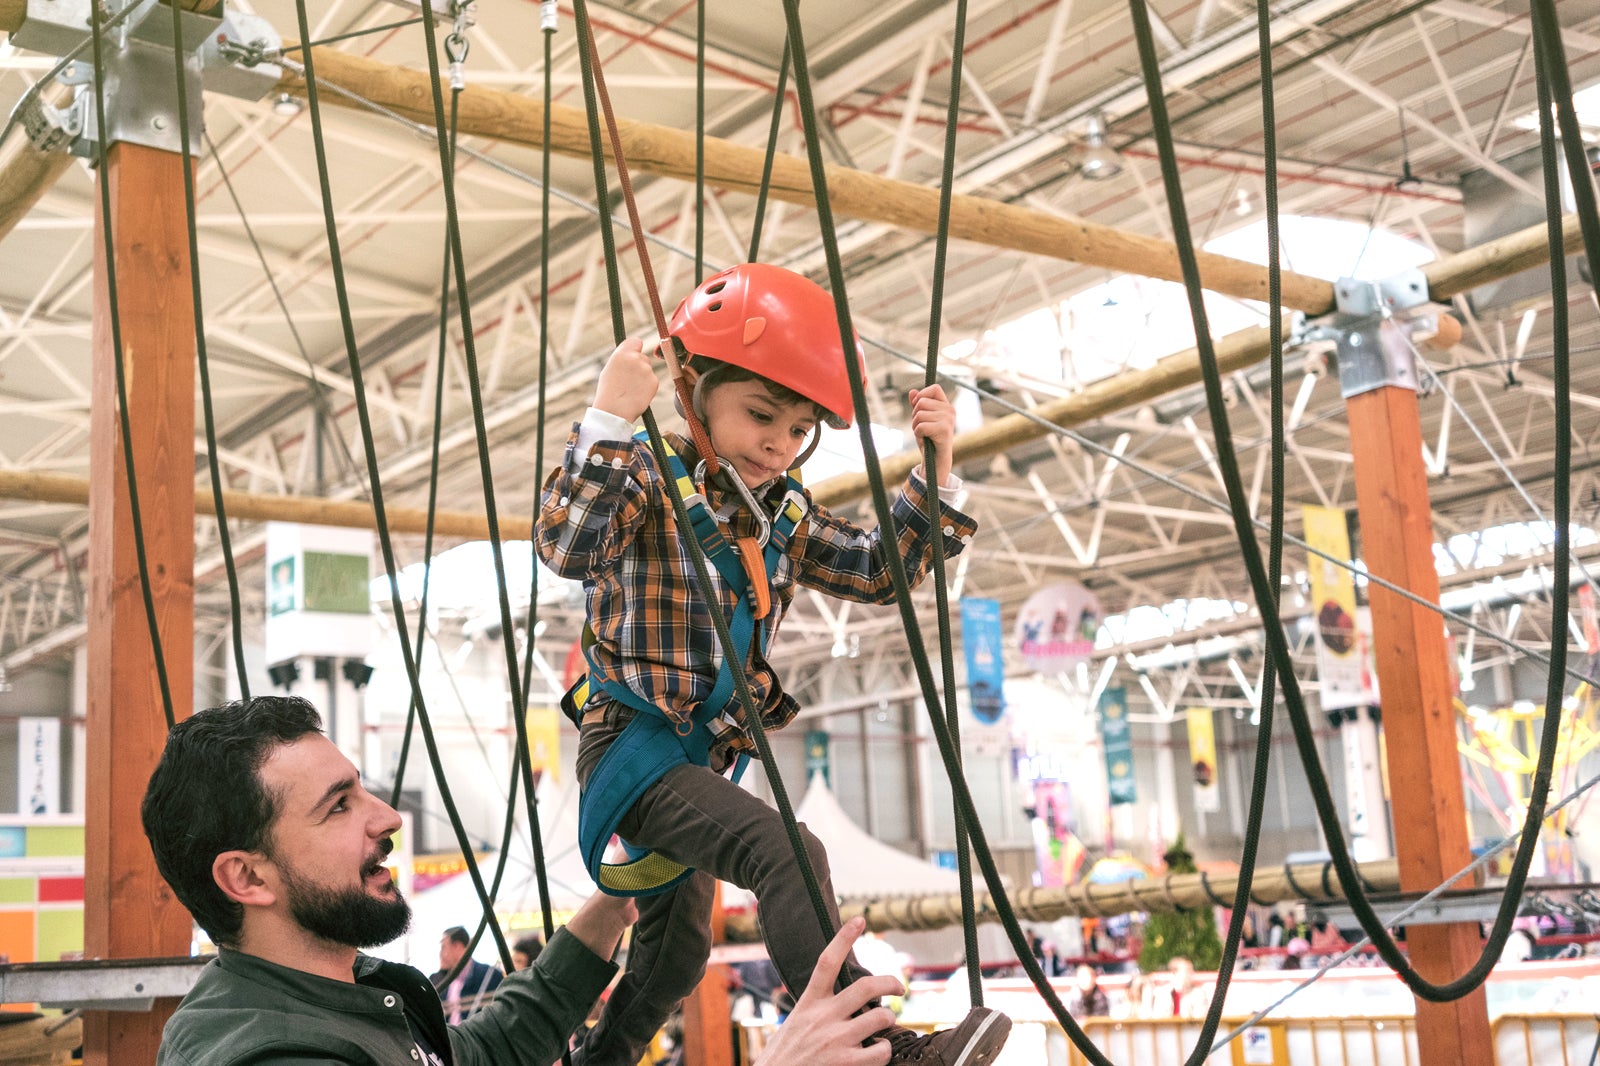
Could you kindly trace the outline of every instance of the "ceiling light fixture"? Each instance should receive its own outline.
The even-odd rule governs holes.
[[[299,115],[303,108],[303,102],[286,92],[278,95],[271,106],[274,113],[284,117],[294,117]]]
[[[1106,143],[1106,121],[1103,113],[1095,112],[1088,117],[1085,136],[1085,150],[1079,161],[1079,170],[1084,178],[1097,181],[1111,178],[1123,171],[1122,157]]]
[[[1402,175],[1394,182],[1394,187],[1400,191],[1409,191],[1419,188],[1422,184],[1422,180],[1413,174],[1410,163],[1403,107],[1397,109],[1402,145]]]

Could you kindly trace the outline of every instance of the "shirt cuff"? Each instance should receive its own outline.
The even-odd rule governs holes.
[[[579,426],[573,457],[576,462],[581,462],[587,458],[594,445],[602,442],[631,440],[634,428],[628,421],[608,412],[592,407],[587,409]]]
[[[964,484],[964,480],[952,471],[945,480],[938,486],[941,492],[953,492],[960,491]],[[927,481],[924,467],[920,464],[912,470],[912,476],[925,485]]]

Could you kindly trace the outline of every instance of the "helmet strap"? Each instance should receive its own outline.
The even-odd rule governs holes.
[[[823,425],[820,421],[814,426],[810,440],[791,465],[791,469],[798,468],[811,457],[816,450],[820,443]]]

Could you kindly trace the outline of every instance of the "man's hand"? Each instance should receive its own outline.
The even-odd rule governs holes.
[[[905,988],[895,977],[867,976],[835,994],[834,989],[840,968],[867,923],[858,916],[845,924],[820,956],[809,983],[795,1007],[761,1055],[756,1066],[883,1066],[889,1061],[890,1045],[882,1039],[862,1046],[874,1034],[895,1024],[894,1012],[881,1006],[862,1011],[871,999],[903,994]]]
[[[912,407],[912,428],[920,452],[924,441],[932,442],[935,450],[935,474],[932,480],[934,484],[943,485],[951,474],[953,455],[953,440],[955,433],[955,410],[940,385],[934,384],[925,388],[909,390],[909,397]]]
[[[655,397],[659,384],[655,369],[640,340],[631,337],[623,341],[608,359],[600,374],[593,406],[597,409],[613,415],[631,423],[638,421]]]
[[[603,960],[611,958],[623,934],[639,917],[633,898],[611,896],[597,890],[579,908],[564,927]]]

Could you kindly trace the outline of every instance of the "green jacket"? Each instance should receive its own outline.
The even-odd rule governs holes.
[[[569,1034],[577,1028],[616,970],[565,930],[559,930],[531,968],[508,975],[488,1006],[454,1028],[446,1026],[438,996],[430,981],[414,968],[358,954],[351,985],[275,964],[244,953],[226,950],[208,965],[165,1027],[156,1066],[413,1066],[421,1060],[407,1017],[447,1066],[547,1066],[562,1056]]]

